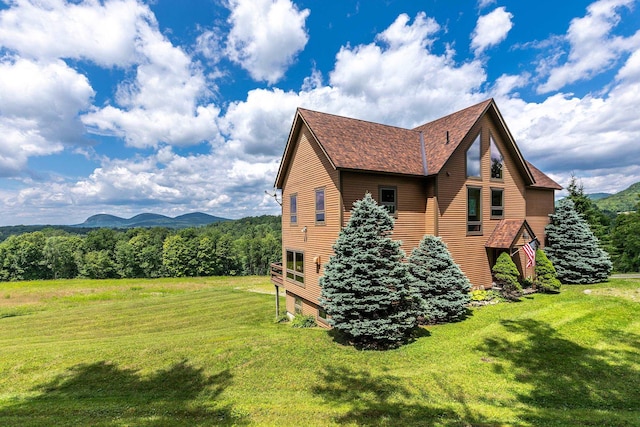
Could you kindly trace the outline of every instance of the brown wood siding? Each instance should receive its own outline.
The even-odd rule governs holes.
[[[454,259],[475,287],[490,287],[492,282],[490,259],[484,244],[491,235],[500,219],[491,219],[491,188],[503,188],[504,208],[504,218],[525,218],[526,206],[524,195],[526,191],[525,184],[514,161],[506,148],[502,132],[498,131],[492,119],[485,115],[474,126],[465,139],[447,162],[438,176],[437,192],[438,196],[438,234],[447,245]],[[481,188],[481,202],[482,236],[467,235],[467,190],[468,186]],[[481,131],[481,179],[466,178],[466,151],[477,136]],[[504,159],[503,180],[490,179],[490,136],[491,134]]]
[[[425,224],[425,234],[436,235],[438,234],[438,214],[437,199],[436,180],[432,178],[426,181],[426,195],[427,199],[426,201]]]
[[[533,232],[539,241],[542,247],[544,247],[546,240],[545,228],[549,223],[549,215],[554,213],[555,207],[554,208],[555,198],[554,190],[546,189],[527,188],[527,204],[526,208],[527,216],[526,218]]]
[[[307,128],[303,126],[298,136],[291,161],[282,186],[282,230],[284,286],[288,295],[297,295],[310,302],[317,304],[320,292],[318,280],[322,273],[322,265],[327,262],[332,252],[331,248],[340,230],[340,201],[338,172],[334,169]],[[286,278],[286,250],[294,250],[304,253],[304,287]],[[325,224],[315,224],[315,192],[316,188],[325,188]],[[290,224],[290,194],[297,194],[297,224]],[[287,310],[293,309],[293,298],[287,297]],[[313,261],[318,256],[321,266],[318,270]],[[301,231],[306,227],[306,233]]]
[[[399,176],[341,171],[343,206],[343,227],[348,222],[354,201],[361,200],[368,191],[377,202],[379,200],[379,187],[395,187],[397,191],[397,211],[395,217],[394,231],[392,236],[393,240],[401,240],[403,249],[408,257],[413,249],[417,247],[425,232],[426,190],[425,178],[400,177]]]

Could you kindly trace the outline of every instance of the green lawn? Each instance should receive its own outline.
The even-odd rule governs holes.
[[[359,351],[334,341],[331,333],[321,329],[293,329],[288,324],[274,324],[274,296],[263,293],[273,289],[265,277],[96,281],[82,280],[0,284],[0,426],[56,426],[289,425],[435,425],[640,426],[640,279],[616,279],[596,286],[564,286],[560,295],[532,295],[517,303],[504,303],[477,309],[462,323],[424,328],[414,342],[390,352]]]

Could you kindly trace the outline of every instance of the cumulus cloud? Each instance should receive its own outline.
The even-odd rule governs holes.
[[[81,75],[69,67],[62,61],[40,62],[20,58],[6,57],[0,60],[0,139],[0,175],[9,176],[16,174],[25,167],[29,157],[46,155],[61,152],[66,144],[83,144],[84,129],[77,116],[78,112],[87,109],[90,105],[94,92],[85,76]]]
[[[154,23],[155,19],[148,7],[135,0],[113,0],[103,2],[89,1],[75,4],[57,0],[22,0],[9,3],[11,7],[0,12],[0,45],[18,52],[24,57],[42,60],[54,60],[58,58],[80,58],[89,60],[103,66],[126,66],[135,62],[137,58],[134,41],[141,22]]]
[[[410,17],[403,13],[385,30],[376,37],[376,42],[353,47],[343,46],[337,54],[334,70],[330,74],[330,83],[344,98],[344,103],[354,106],[337,109],[338,113],[348,113],[367,119],[403,126],[414,126],[441,115],[443,111],[449,112],[479,100],[477,92],[486,79],[486,74],[480,62],[475,60],[459,64],[454,60],[455,51],[449,46],[443,54],[432,53],[431,47],[440,28],[437,21],[420,12],[410,24]]]
[[[635,0],[599,0],[587,6],[587,14],[583,17],[573,19],[565,36],[557,40],[569,45],[567,55],[556,55],[551,63],[543,62],[539,70],[543,73],[543,77],[548,74],[546,81],[537,87],[538,93],[546,93],[561,89],[569,84],[592,77],[611,68],[621,59],[621,54],[635,51],[640,44],[640,31],[628,37],[616,36],[611,36],[611,31],[620,21],[620,9],[624,7],[631,7]]]
[[[496,45],[506,39],[508,33],[513,26],[512,19],[514,15],[506,11],[505,7],[500,7],[487,14],[479,17],[477,21],[476,26],[471,36],[471,48],[477,56],[488,48]]]
[[[0,190],[0,216],[23,209],[27,212],[33,208],[51,213],[49,221],[56,221],[55,211],[63,207],[73,206],[73,217],[57,217],[61,223],[80,222],[98,211],[113,213],[114,206],[119,206],[117,214],[124,216],[138,214],[142,209],[170,215],[175,215],[207,208],[215,209],[217,215],[232,218],[270,213],[274,210],[275,202],[264,198],[265,180],[271,181],[277,170],[277,161],[251,162],[226,158],[217,154],[179,155],[167,146],[162,148],[154,155],[129,159],[104,159],[100,167],[95,169],[89,176],[75,181],[71,180],[43,183],[32,182],[30,186],[15,194]]]
[[[310,12],[307,8],[301,11],[289,0],[229,0],[229,7],[232,13],[228,20],[232,27],[227,38],[226,53],[231,60],[241,65],[256,81],[265,81],[273,85],[282,78],[286,70],[294,61],[297,54],[303,50],[309,38],[304,24]]]
[[[75,3],[51,0],[41,1],[22,0],[11,4],[9,8],[0,12],[0,44],[12,52],[14,61],[24,60],[39,64],[56,64],[63,68],[66,60],[87,61],[104,68],[118,68],[133,76],[119,84],[114,102],[101,106],[89,106],[86,94],[81,102],[64,102],[76,92],[62,93],[55,99],[37,96],[28,99],[38,103],[36,111],[48,111],[64,119],[58,127],[41,126],[41,121],[34,122],[32,112],[19,117],[15,115],[14,121],[34,123],[39,132],[49,131],[47,135],[40,135],[44,140],[54,142],[70,139],[72,124],[75,137],[83,132],[83,125],[91,133],[121,137],[130,145],[137,148],[154,147],[161,143],[180,145],[191,145],[218,138],[216,119],[220,109],[209,101],[216,86],[203,71],[181,48],[174,46],[160,33],[156,19],[149,7],[135,0],[108,0],[103,3],[94,1]],[[88,78],[69,68],[67,73],[85,85],[85,90],[93,94]],[[56,79],[47,79],[53,85],[57,85]],[[58,85],[62,91],[66,85]],[[27,156],[22,157],[22,165]]]

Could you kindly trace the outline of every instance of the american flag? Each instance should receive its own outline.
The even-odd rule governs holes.
[[[528,243],[523,246],[523,250],[525,253],[527,257],[527,261],[526,268],[530,267],[535,264],[535,250],[533,246],[535,245],[535,241],[533,241]]]

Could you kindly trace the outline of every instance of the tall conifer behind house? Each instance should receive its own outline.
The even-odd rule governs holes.
[[[600,282],[607,279],[612,268],[612,264],[607,253],[599,247],[598,241],[590,229],[588,224],[575,210],[573,201],[565,197],[558,203],[555,214],[551,214],[551,223],[545,228],[549,244],[545,248],[548,257],[552,262],[556,270],[558,279],[563,283],[578,284],[588,284]]]
[[[466,307],[470,300],[471,284],[458,265],[454,262],[446,245],[440,238],[432,235],[425,235],[421,241],[418,247],[413,250],[409,259],[410,271],[416,279],[420,291],[428,306],[427,321],[434,323],[442,323],[459,320],[465,316],[467,311]]]
[[[347,226],[341,230],[333,247],[334,253],[325,266],[324,274],[320,281],[322,292],[320,301],[329,316],[329,323],[336,329],[344,333],[354,345],[364,348],[386,348],[398,346],[404,342],[418,322],[418,317],[424,312],[424,303],[413,283],[408,264],[403,262],[404,254],[400,247],[400,242],[392,240],[393,220],[384,206],[380,207],[368,192],[363,199],[355,202]]]

